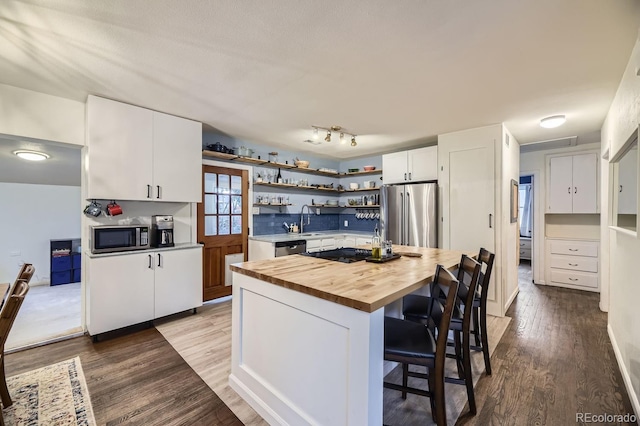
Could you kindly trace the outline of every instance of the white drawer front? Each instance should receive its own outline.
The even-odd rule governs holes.
[[[306,246],[308,251],[311,249],[317,249],[321,248],[321,240],[317,239],[315,240],[307,240],[307,244]]]
[[[519,252],[520,258],[525,259],[531,259],[531,251],[530,249],[526,249],[520,248]]]
[[[551,269],[551,281],[556,283],[567,284],[586,287],[593,288],[598,288],[598,278],[597,274],[586,273],[582,272],[576,272],[563,270]]]
[[[527,249],[531,250],[531,240],[529,239],[520,239],[520,244],[519,242],[520,250]]]
[[[598,243],[594,242],[561,241],[552,240],[550,243],[551,254],[558,254],[582,256],[598,257]]]
[[[598,259],[592,257],[555,255],[551,257],[550,267],[554,268],[558,268],[578,271],[591,272],[598,272]]]

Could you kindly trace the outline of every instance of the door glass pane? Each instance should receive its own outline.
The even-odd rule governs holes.
[[[241,234],[242,232],[242,216],[232,216],[231,219],[232,219],[231,232],[233,234]]]
[[[230,205],[229,207],[230,197],[227,195],[219,195],[218,198],[218,213],[221,214],[229,214],[230,212]]]
[[[205,173],[204,190],[204,192],[209,193],[216,192],[216,184],[217,174],[211,173]]]
[[[232,202],[231,211],[232,214],[242,214],[242,197],[240,196],[232,196],[231,198]]]
[[[221,194],[229,194],[230,192],[230,176],[228,175],[219,175],[218,186],[218,190],[217,192]]]
[[[219,216],[219,221],[218,234],[221,235],[228,235],[230,232],[230,217],[228,216]]]
[[[240,176],[231,176],[231,193],[234,194],[241,194],[242,192],[242,180]]]
[[[208,236],[213,236],[217,235],[217,217],[215,216],[205,216],[205,235]]]
[[[217,212],[217,196],[212,194],[205,194],[204,201],[205,199],[205,214],[216,214]]]

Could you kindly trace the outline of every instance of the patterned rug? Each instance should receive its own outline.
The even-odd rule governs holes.
[[[49,426],[68,425],[94,426],[96,424],[86,383],[79,357],[64,361],[8,378],[7,383],[13,402],[12,406],[3,410],[5,425],[45,425]]]

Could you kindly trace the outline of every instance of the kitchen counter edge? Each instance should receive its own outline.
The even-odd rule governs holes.
[[[116,256],[129,255],[133,254],[157,252],[170,251],[188,249],[202,247],[204,246],[202,244],[194,243],[177,243],[174,247],[152,248],[141,250],[132,250],[109,253],[103,253],[95,254],[88,251],[85,252],[89,258],[98,258]]]

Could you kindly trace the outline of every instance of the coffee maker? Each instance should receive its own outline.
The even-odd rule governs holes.
[[[151,232],[151,247],[173,247],[174,245],[173,231],[174,225],[173,220],[173,216],[169,215],[152,215]]]

